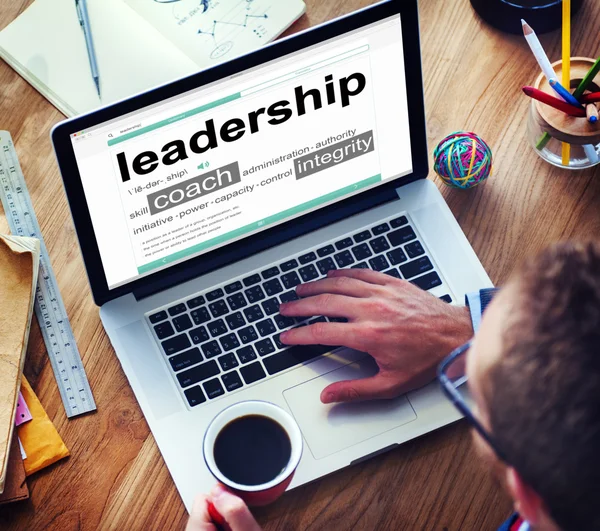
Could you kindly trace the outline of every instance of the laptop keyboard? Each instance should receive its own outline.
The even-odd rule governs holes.
[[[407,217],[403,215],[391,218],[322,246],[299,254],[241,278],[148,313],[147,318],[156,339],[189,406],[194,407],[307,362],[336,348],[328,346],[288,346],[281,343],[279,336],[285,330],[324,321],[342,322],[346,319],[318,316],[291,318],[279,314],[279,304],[299,299],[294,289],[298,284],[324,278],[329,270],[345,268],[369,268],[400,279],[407,279],[422,289],[429,290],[442,285],[442,280]],[[441,299],[452,303],[450,295],[444,295]]]

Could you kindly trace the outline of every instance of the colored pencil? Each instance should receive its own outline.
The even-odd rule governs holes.
[[[590,123],[594,123],[598,122],[599,116],[598,109],[594,103],[591,103],[586,106],[586,114],[587,118]]]
[[[545,51],[544,50],[534,30],[529,26],[525,20],[521,19],[524,35],[539,65],[548,81],[553,78],[556,78],[556,74]]]
[[[580,106],[576,107],[547,93],[533,87],[527,86],[523,88],[523,92],[528,96],[563,112],[571,116],[580,117],[585,117],[587,112]]]
[[[575,91],[573,95],[578,100],[584,93],[587,88],[597,75],[600,71],[600,57],[591,68],[581,82]]]
[[[552,137],[551,136],[548,132],[544,132],[540,138],[539,138],[537,143],[536,145],[536,149],[540,151],[543,151]]]
[[[570,98],[573,97],[568,89],[570,88],[571,78],[570,70],[571,52],[571,0],[563,0],[562,19],[562,82]],[[562,142],[562,162],[563,166],[569,166],[570,158],[570,144]],[[565,101],[569,101],[568,97]],[[552,86],[552,81],[549,82]]]
[[[584,104],[591,103],[600,102],[600,92],[596,92],[594,93],[584,94],[584,95],[580,97],[579,101]]]
[[[523,31],[525,37],[532,52],[545,76],[548,81],[551,79],[556,78],[556,74],[534,30],[529,26],[525,20],[521,19]],[[543,150],[552,137],[546,132],[541,137],[536,147],[539,151]]]
[[[600,162],[600,159],[597,152],[596,153],[596,148],[592,145],[584,145],[583,148],[589,161],[593,164]]]
[[[549,83],[550,85],[561,98],[566,102],[572,106],[581,107],[580,102],[562,85],[555,79],[551,79]]]

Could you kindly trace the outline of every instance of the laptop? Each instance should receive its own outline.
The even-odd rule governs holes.
[[[290,489],[366,459],[460,418],[434,383],[396,399],[356,404],[322,405],[319,392],[331,382],[374,375],[377,368],[370,356],[353,350],[318,346],[288,347],[278,339],[281,331],[330,319],[317,315],[294,320],[278,314],[279,303],[296,299],[296,285],[319,279],[335,268],[370,268],[408,281],[451,304],[462,303],[465,294],[492,284],[436,186],[429,180],[416,0],[388,0],[271,44],[249,54],[56,125],[51,135],[95,301],[99,305],[102,322],[185,504],[190,510],[195,494],[209,490],[215,481],[204,463],[201,448],[206,427],[218,412],[240,400],[263,400],[277,404],[296,417],[306,446]]]

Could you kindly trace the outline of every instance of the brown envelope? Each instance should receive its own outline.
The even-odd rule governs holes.
[[[17,434],[15,430],[10,449],[6,480],[4,487],[4,491],[0,496],[0,505],[27,499],[29,498],[29,492],[26,481],[26,476],[18,441]]]
[[[37,239],[6,236],[0,236],[0,494],[3,490],[8,462],[8,454],[14,427],[15,412],[22,371],[30,328],[38,269],[40,247]]]

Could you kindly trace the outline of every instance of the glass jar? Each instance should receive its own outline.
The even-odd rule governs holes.
[[[527,136],[530,143],[540,157],[550,163],[558,167],[572,169],[585,169],[600,164],[600,121],[592,124],[585,118],[573,117],[536,100],[532,100],[529,115],[527,127]],[[571,65],[571,89],[575,89],[594,63],[594,60],[587,58],[573,58]],[[550,94],[556,95],[544,75],[540,74],[534,86],[539,89]],[[562,76],[562,61],[557,61],[553,66],[559,80]],[[568,164],[563,164],[563,144],[568,144]],[[599,91],[598,76],[590,87],[590,91]]]

